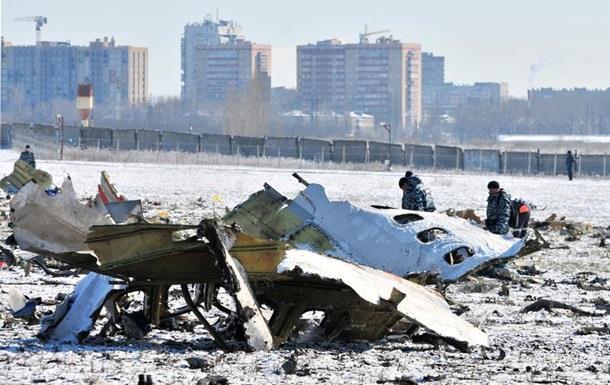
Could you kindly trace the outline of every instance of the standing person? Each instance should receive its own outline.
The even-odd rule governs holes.
[[[29,144],[25,146],[25,149],[21,154],[19,159],[26,162],[30,167],[36,168],[36,163],[35,159],[34,154],[31,150],[31,148]]]
[[[491,232],[497,234],[507,234],[509,231],[509,222],[511,211],[511,196],[502,189],[497,181],[490,181],[487,186],[489,191],[489,195],[487,201],[486,219],[485,222],[486,228]]]
[[[568,150],[567,153],[565,161],[567,169],[568,176],[570,181],[573,180],[573,171],[575,162],[575,158],[570,150]]]

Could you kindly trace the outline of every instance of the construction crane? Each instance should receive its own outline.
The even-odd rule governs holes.
[[[38,44],[41,40],[41,30],[43,25],[48,23],[47,22],[47,18],[43,16],[32,16],[28,17],[22,17],[16,18],[12,21],[34,21],[36,24],[36,44]]]
[[[378,31],[368,32],[368,27],[369,26],[365,25],[363,33],[359,34],[359,41],[361,44],[365,43],[369,43],[368,37],[374,35],[386,33],[390,32],[390,30],[382,30]]]

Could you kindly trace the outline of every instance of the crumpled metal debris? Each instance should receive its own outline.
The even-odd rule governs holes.
[[[35,317],[36,306],[39,302],[41,298],[35,299],[30,299],[28,298],[16,288],[10,288],[9,291],[9,304],[11,309],[11,313],[13,317],[17,318],[32,319]]]
[[[34,183],[28,183],[14,196],[10,203],[14,234],[15,238],[21,249],[30,251],[44,255],[51,256],[63,253],[80,251],[89,249],[85,243],[90,226],[111,223],[111,221],[92,209],[80,203],[76,197],[72,184],[71,178],[66,177],[59,192],[53,196],[48,195],[40,184]]]
[[[84,264],[94,272],[79,283],[75,291],[45,323],[40,337],[76,342],[91,330],[103,303],[109,301],[116,304],[121,295],[138,290],[148,293],[156,310],[147,312],[151,322],[158,323],[161,315],[170,316],[160,308],[167,299],[163,294],[170,285],[181,285],[190,308],[223,347],[222,335],[207,322],[188,293],[187,284],[203,285],[205,292],[196,299],[207,308],[223,309],[217,299],[220,286],[234,299],[237,308],[227,316],[235,318],[247,345],[254,350],[267,350],[284,342],[297,327],[297,321],[307,311],[320,310],[326,313],[321,325],[326,338],[376,340],[383,337],[398,320],[405,319],[414,329],[421,327],[461,346],[488,346],[487,335],[451,312],[449,306],[438,293],[388,272],[398,268],[404,275],[437,267],[435,259],[425,260],[425,252],[442,257],[452,253],[451,259],[465,258],[452,264],[445,259],[438,269],[445,279],[455,279],[478,266],[468,260],[481,262],[493,258],[482,251],[492,251],[495,258],[510,257],[511,247],[518,250],[518,243],[486,236],[467,227],[466,221],[443,227],[449,219],[398,210],[374,210],[357,208],[347,202],[329,202],[320,185],[311,185],[293,202],[268,187],[229,214],[226,219],[239,224],[230,226],[204,219],[199,226],[153,224],[142,222],[118,225],[76,200],[69,178],[58,195],[51,197],[42,195],[39,188],[26,186],[14,201],[15,233],[20,247],[76,265]],[[407,269],[398,260],[418,255],[424,259],[424,265],[411,263]],[[442,229],[448,236],[439,240],[435,234],[420,235],[430,229]],[[274,310],[268,321],[262,316],[261,303]],[[475,242],[467,244],[458,234],[473,234]],[[42,226],[33,218],[48,217],[48,226]],[[114,285],[112,276],[122,279],[127,285]],[[473,251],[464,255],[454,251],[467,247]],[[468,266],[453,275],[456,265]]]
[[[298,275],[304,277],[313,276],[343,283],[372,305],[391,304],[399,314],[408,320],[429,330],[441,337],[463,342],[476,346],[488,346],[488,338],[486,334],[458,316],[452,313],[446,301],[435,292],[425,287],[387,273],[365,266],[358,265],[341,260],[302,250],[288,250],[285,257],[277,267],[278,273]]]
[[[109,214],[115,223],[133,223],[143,221],[143,212],[140,200],[129,200],[123,195],[119,193],[117,188],[111,181],[107,171],[102,171],[97,193],[90,205],[103,215]]]
[[[101,309],[109,295],[114,291],[124,290],[126,285],[113,283],[115,278],[95,273],[90,273],[76,285],[74,292],[67,297],[62,303],[58,305],[54,314],[41,318],[41,329],[38,335],[42,340],[66,343],[79,343],[86,337],[93,328]]]
[[[35,184],[28,184],[13,200],[15,237],[21,248],[56,258],[64,262],[86,267],[102,274],[109,274],[123,278],[154,279],[176,284],[183,283],[213,282],[219,280],[230,281],[242,317],[248,343],[251,348],[258,350],[272,348],[273,340],[265,321],[246,281],[245,274],[238,264],[228,253],[224,254],[224,246],[218,239],[213,247],[200,239],[194,238],[177,241],[172,237],[176,231],[195,230],[197,226],[156,225],[147,223],[99,226],[112,222],[93,209],[78,202],[72,189],[71,180],[67,179],[58,195],[48,196]],[[113,289],[107,283],[109,276],[97,274],[98,279],[81,283],[86,288],[76,290],[71,300],[58,307],[58,312],[50,323],[53,327],[51,337],[45,326],[41,332],[41,337],[61,340],[76,341],[93,327],[92,317],[96,317],[105,299]],[[78,290],[86,291],[99,301],[93,301],[93,308],[82,309],[78,301],[73,300],[79,298]],[[176,266],[187,275],[182,279],[180,273],[168,271],[166,266]],[[70,333],[62,329],[68,325],[74,329],[74,322],[83,326]],[[69,314],[70,322],[62,321],[65,317],[63,313]],[[34,219],[41,216],[48,218],[41,222]],[[162,258],[162,264],[150,263]],[[115,264],[117,258],[121,263]]]
[[[437,274],[442,281],[449,283],[498,261],[515,257],[524,246],[525,240],[490,233],[462,219],[438,213],[421,212],[393,209],[362,208],[345,201],[330,201],[321,185],[310,184],[293,200],[288,199],[268,185],[228,213],[223,219],[227,223],[235,223],[245,232],[259,238],[290,242],[295,248],[313,251],[389,272],[404,277],[423,274]]]

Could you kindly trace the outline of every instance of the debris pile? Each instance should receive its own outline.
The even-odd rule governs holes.
[[[435,276],[443,286],[494,263],[515,257],[524,246],[524,240],[514,240],[491,234],[462,219],[434,213],[416,213],[403,210],[356,207],[348,202],[333,202],[328,199],[322,186],[305,182],[306,188],[292,201],[267,185],[220,220],[204,219],[197,225],[153,223],[145,221],[140,200],[126,200],[103,171],[97,196],[86,205],[78,202],[69,176],[54,194],[47,193],[45,186],[37,183],[26,183],[11,201],[11,215],[15,240],[20,248],[61,262],[73,267],[91,271],[61,303],[53,315],[44,317],[39,337],[44,340],[78,343],[90,334],[103,307],[110,316],[102,331],[121,329],[132,336],[143,337],[149,324],[155,325],[191,311],[223,349],[230,349],[227,339],[242,341],[252,350],[268,350],[283,343],[299,330],[302,314],[312,311],[324,312],[318,332],[329,340],[377,340],[383,338],[398,321],[406,322],[411,335],[421,328],[462,350],[472,346],[489,346],[487,335],[452,312],[440,293],[401,277]],[[132,292],[143,292],[145,298],[138,322],[120,305]],[[172,285],[179,285],[186,305],[172,312],[168,293]],[[222,314],[221,321],[211,324],[199,306]],[[222,304],[220,292],[231,299],[231,308]]]
[[[548,355],[555,349],[549,336],[559,327],[566,338],[564,350],[578,348],[578,341],[608,338],[609,279],[598,270],[571,270],[561,275],[545,261],[546,256],[569,255],[576,262],[587,245],[604,257],[609,229],[572,222],[555,216],[533,224],[528,239],[514,239],[485,232],[474,210],[448,211],[444,213],[416,212],[381,206],[363,207],[328,197],[323,186],[299,179],[306,187],[290,198],[268,185],[219,217],[200,211],[201,198],[193,198],[193,210],[161,201],[130,199],[121,194],[104,171],[94,199],[78,199],[69,177],[60,188],[33,183],[23,184],[8,206],[8,198],[0,202],[10,219],[13,242],[2,248],[0,259],[9,271],[39,269],[50,275],[32,274],[50,285],[62,282],[74,287],[73,293],[32,294],[20,279],[2,288],[13,302],[0,310],[0,329],[23,325],[20,338],[36,333],[26,323],[40,323],[38,346],[55,346],[46,342],[84,344],[70,349],[88,349],[87,344],[128,347],[155,345],[160,357],[149,362],[166,361],[165,347],[185,349],[167,361],[192,375],[192,383],[228,383],[226,371],[212,356],[241,357],[277,377],[316,376],[319,382],[331,367],[311,359],[317,356],[337,357],[337,366],[353,359],[352,365],[392,368],[374,375],[378,383],[418,383],[452,378],[472,380],[486,370],[514,376],[515,383],[530,377],[533,382],[552,380],[545,365],[518,366],[519,357],[535,354]],[[606,367],[591,359],[589,373],[604,373]],[[429,363],[429,355],[443,357],[443,363]],[[413,368],[427,361],[425,375]],[[343,354],[354,346],[367,351]],[[139,383],[151,383],[146,374],[142,374]],[[235,350],[263,352],[224,354]],[[400,370],[406,358],[413,366]],[[203,330],[204,343],[194,342]],[[132,373],[151,373],[150,367]],[[521,257],[541,249],[535,257]],[[72,276],[86,273],[79,282]],[[529,346],[519,351],[518,343]]]

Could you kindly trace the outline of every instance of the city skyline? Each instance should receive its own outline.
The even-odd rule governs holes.
[[[604,22],[604,15],[610,13],[610,5],[600,1],[587,1],[585,6],[576,6],[569,2],[543,0],[532,4],[521,0],[500,6],[474,0],[462,2],[458,5],[447,2],[425,3],[381,1],[372,8],[341,1],[329,5],[317,0],[308,1],[307,6],[295,13],[294,6],[275,1],[252,4],[241,1],[224,2],[212,1],[203,6],[194,1],[182,1],[180,7],[162,10],[144,6],[148,4],[140,1],[127,2],[107,1],[104,8],[95,9],[95,17],[87,18],[92,12],[90,5],[64,0],[52,2],[7,0],[2,2],[2,36],[14,44],[35,44],[34,23],[14,22],[15,17],[42,15],[48,17],[48,24],[43,27],[42,40],[70,41],[74,44],[84,44],[99,37],[110,36],[128,45],[148,47],[150,54],[150,93],[156,96],[180,95],[180,38],[185,24],[202,20],[206,14],[215,13],[218,7],[221,18],[236,20],[242,25],[246,38],[257,43],[270,44],[273,50],[272,81],[274,86],[296,87],[296,46],[335,37],[347,43],[356,42],[366,23],[370,30],[390,29],[393,36],[403,42],[421,44],[423,52],[431,52],[446,58],[446,80],[458,84],[469,84],[480,81],[509,83],[511,96],[525,97],[529,88],[549,87],[560,88],[586,87],[604,89],[610,87],[610,53],[607,49],[610,26]]]

